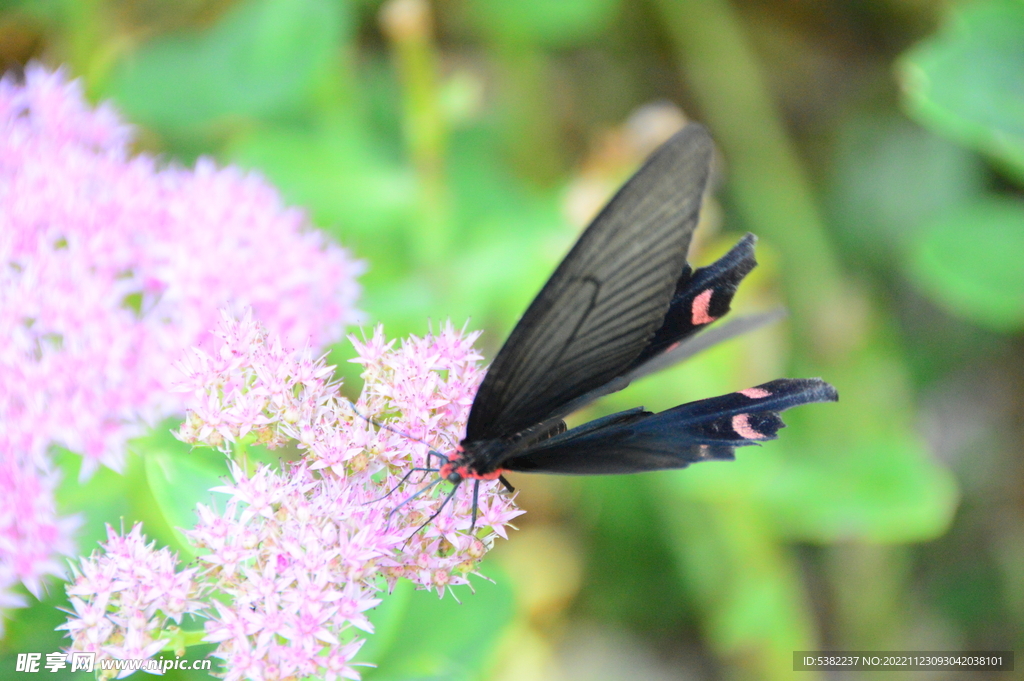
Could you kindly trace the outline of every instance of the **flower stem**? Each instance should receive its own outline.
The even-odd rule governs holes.
[[[198,645],[205,644],[204,638],[206,634],[205,630],[183,630],[175,626],[167,628],[158,635],[158,638],[168,638],[168,643],[160,650],[170,652],[180,657],[184,655],[186,648]]]
[[[729,166],[729,183],[734,200],[746,223],[779,247],[787,264],[800,264],[786,269],[785,285],[787,301],[797,322],[793,326],[798,334],[807,329],[801,340],[806,349],[831,349],[836,319],[835,310],[850,310],[850,294],[827,236],[810,182],[769,91],[759,60],[746,38],[740,16],[728,0],[656,0],[678,58],[716,140],[721,144]]]
[[[381,7],[380,19],[383,30],[391,42],[403,92],[405,138],[419,182],[419,203],[421,223],[413,233],[415,257],[423,263],[441,262],[449,246],[450,215],[444,166],[446,139],[446,127],[438,94],[437,52],[432,35],[433,26],[429,2],[425,0],[390,0]]]

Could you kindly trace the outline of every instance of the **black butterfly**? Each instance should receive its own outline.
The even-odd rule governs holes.
[[[675,363],[714,343],[765,323],[772,315],[745,318],[696,336],[697,332],[726,313],[740,280],[755,267],[753,234],[745,236],[726,255],[708,267],[691,270],[686,257],[709,176],[712,142],[704,127],[691,123],[660,147],[616,195],[589,226],[526,311],[490,367],[472,405],[465,438],[439,469],[427,468],[455,485],[448,499],[467,478],[475,481],[473,524],[480,481],[499,479],[511,490],[501,473],[509,471],[563,474],[618,474],[681,468],[698,461],[734,459],[733,448],[773,439],[783,424],[778,412],[801,404],[838,400],[836,389],[820,379],[779,379],[752,388],[651,413],[640,407],[606,416],[567,431],[563,417],[602,396],[623,388],[633,380]]]

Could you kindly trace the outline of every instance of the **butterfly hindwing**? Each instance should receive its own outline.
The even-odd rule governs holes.
[[[723,316],[729,311],[732,299],[740,282],[757,265],[754,253],[755,236],[748,233],[725,255],[711,265],[692,271],[688,265],[676,285],[676,290],[661,326],[634,362],[634,367],[638,367],[655,356],[671,350],[683,341]]]
[[[634,175],[590,225],[521,318],[491,366],[474,401],[467,426],[466,441],[505,438],[561,414],[573,400],[599,388],[628,370],[662,325],[686,262],[686,255],[709,174],[712,144],[704,128],[691,123],[660,148]]]
[[[721,396],[689,403],[655,414],[638,409],[611,415],[565,432],[514,454],[501,464],[501,468],[515,471],[566,474],[618,474],[682,468],[696,461],[733,459],[733,448],[775,439],[783,423],[778,413],[791,407],[814,402],[836,401],[838,397],[834,388],[820,379],[779,379],[755,387]]]

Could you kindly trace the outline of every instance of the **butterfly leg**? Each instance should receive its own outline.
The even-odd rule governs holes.
[[[428,449],[427,455],[427,459],[426,463],[428,467],[430,467],[432,458],[436,458],[440,459],[443,464],[448,462],[448,458],[444,455],[432,449]],[[438,468],[429,468],[424,470],[429,470],[434,471],[439,470],[439,466]]]
[[[507,480],[504,476],[499,476],[498,479],[508,493],[514,493],[515,489]]]
[[[478,513],[478,501],[480,484],[480,480],[475,480],[474,485],[472,505],[472,518],[470,532],[474,532]]]
[[[378,502],[389,497],[404,484],[408,481],[409,478],[417,472],[427,472],[425,473],[437,472],[440,468],[420,467],[416,467],[409,470],[399,481],[395,486],[384,495],[380,497],[364,503],[364,505]]]
[[[425,493],[431,490],[443,481],[443,478],[435,481],[425,486],[403,501],[389,512],[387,517],[388,521],[397,511]],[[430,517],[433,519],[434,515]]]

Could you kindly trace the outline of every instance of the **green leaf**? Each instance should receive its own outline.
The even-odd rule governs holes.
[[[877,263],[890,267],[895,262],[901,262],[919,227],[927,220],[960,203],[976,199],[982,193],[986,179],[984,165],[978,154],[924,129],[901,116],[862,115],[853,119],[841,131],[830,190],[830,203],[833,221],[841,231],[845,243]]]
[[[898,67],[906,106],[911,115],[927,126],[961,143],[978,149],[1001,162],[1019,179],[1024,181],[1024,49],[1024,3],[1012,0],[994,0],[967,5],[955,12],[939,32],[904,55]]]
[[[144,459],[147,481],[158,509],[173,531],[181,549],[188,550],[189,544],[182,531],[193,528],[197,519],[195,511],[197,503],[210,504],[212,496],[210,489],[223,484],[227,471],[224,454],[205,448],[190,450],[189,446],[174,439],[169,433],[156,432],[145,439],[132,443]]]
[[[208,31],[163,37],[143,46],[139,51],[116,66],[108,91],[131,118],[166,133],[181,133],[222,122],[231,117],[263,118],[295,112],[308,100],[320,76],[331,67],[349,20],[343,14],[344,3],[325,0],[250,0],[236,6]]]
[[[475,593],[464,587],[454,588],[461,604],[448,594],[441,600],[435,592],[413,590],[411,583],[400,583],[395,593],[385,597],[384,601],[370,617],[385,639],[375,643],[373,634],[358,658],[378,665],[362,674],[367,681],[404,681],[433,679],[449,681],[458,681],[481,678],[500,638],[514,614],[513,595],[508,578],[491,564],[486,563],[483,572],[493,576],[494,583],[471,576]]]
[[[920,290],[953,313],[996,331],[1014,331],[1024,328],[1024,267],[1020,261],[1024,250],[1024,201],[992,197],[955,210],[926,226],[922,232],[909,264],[910,274]]]
[[[288,201],[309,208],[315,221],[350,245],[364,239],[380,244],[382,235],[390,235],[412,219],[416,187],[414,177],[406,168],[389,161],[367,130],[345,121],[336,121],[331,124],[309,129],[293,129],[283,126],[264,126],[237,141],[229,151],[232,160],[244,166],[258,168],[280,188]]]
[[[935,466],[919,442],[906,439],[902,441],[877,441],[856,447],[839,446],[815,453],[799,464],[791,464],[767,480],[764,496],[773,515],[786,536],[797,540],[824,543],[853,539],[894,543],[929,540],[939,536],[947,529],[958,500],[956,488],[948,472]]]
[[[358,660],[381,660],[387,657],[400,632],[415,590],[414,585],[407,580],[399,580],[391,594],[383,594],[381,603],[367,615],[374,627],[374,633],[370,635],[358,655]]]
[[[790,662],[793,650],[814,649],[818,644],[812,616],[807,607],[797,564],[790,552],[773,533],[770,520],[761,510],[744,499],[726,496],[713,500],[695,502],[683,499],[672,492],[673,480],[666,477],[655,484],[655,492],[662,491],[660,502],[670,547],[676,555],[676,567],[681,577],[688,583],[703,614],[703,624],[711,647],[723,660],[731,659],[748,673],[736,678],[755,678],[770,681],[792,678]]]
[[[63,477],[55,493],[61,514],[80,514],[84,523],[74,536],[82,554],[87,555],[97,547],[97,543],[107,539],[106,525],[110,523],[117,528],[119,519],[133,519],[131,491],[131,460],[124,474],[116,472],[106,467],[101,467],[85,482],[78,479],[83,456],[62,448],[56,448],[56,461]]]

